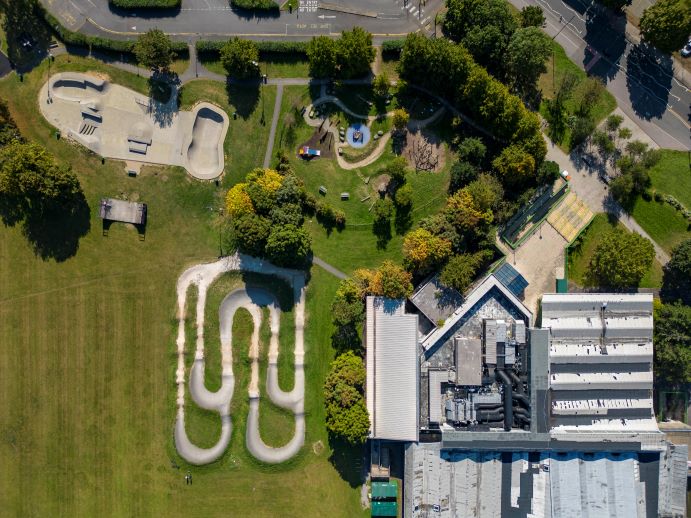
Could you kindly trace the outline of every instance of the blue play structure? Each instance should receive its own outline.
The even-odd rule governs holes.
[[[348,127],[346,134],[346,138],[349,145],[354,148],[362,148],[369,142],[371,134],[370,135],[370,130],[365,124],[361,123],[355,123]]]

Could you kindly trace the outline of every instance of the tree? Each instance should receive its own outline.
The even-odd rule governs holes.
[[[560,167],[556,162],[552,161],[544,160],[540,165],[537,171],[536,177],[537,177],[538,184],[550,184],[554,182],[560,175]]]
[[[447,259],[451,253],[451,243],[444,239],[433,234],[427,230],[422,228],[418,228],[405,235],[403,246],[404,263],[408,269],[420,274],[425,274]]]
[[[463,231],[473,231],[478,227],[482,227],[491,223],[493,219],[493,215],[491,211],[482,211],[467,188],[463,188],[448,198],[445,212],[451,221],[455,226]]]
[[[480,2],[473,0],[447,0],[447,11],[444,23],[444,31],[453,40],[462,43],[480,64],[495,66],[502,62],[502,56],[511,36],[517,28],[517,21],[506,3],[500,0],[491,0]]]
[[[247,186],[245,189],[250,198],[257,213],[264,215],[268,215],[275,206],[277,202],[277,194],[285,178],[274,170],[270,169],[256,168],[246,176]]]
[[[375,225],[384,223],[388,224],[392,215],[393,209],[393,205],[390,199],[386,198],[382,199],[378,199],[374,204],[372,212],[374,217]]]
[[[686,42],[691,30],[691,7],[688,0],[660,0],[644,10],[640,21],[640,29],[644,39],[664,51],[671,53],[681,48]]]
[[[393,299],[401,299],[412,295],[413,289],[412,282],[412,275],[402,267],[390,261],[384,261],[380,267],[374,271],[369,280],[368,291],[371,294],[385,297]]]
[[[152,29],[139,36],[133,47],[133,51],[138,62],[148,68],[160,71],[167,70],[170,66],[175,56],[170,38],[162,31],[158,29]]]
[[[395,203],[397,210],[402,209],[408,210],[412,207],[413,199],[413,191],[410,185],[407,184],[397,189],[395,196]]]
[[[388,77],[385,73],[381,73],[374,78],[373,85],[373,92],[377,97],[384,98],[388,95],[390,86]]]
[[[295,203],[286,203],[278,205],[272,208],[269,214],[269,218],[274,225],[293,225],[298,227],[302,225],[304,220],[302,212],[302,205]]]
[[[372,44],[372,34],[359,27],[352,28],[354,29],[342,31],[340,39],[337,42],[337,58],[339,77],[347,79],[365,76],[371,72],[371,63],[375,60],[376,52]]]
[[[238,218],[246,214],[254,213],[254,207],[251,199],[247,192],[247,183],[238,183],[229,189],[225,201],[226,213],[232,218]]]
[[[525,28],[528,27],[541,27],[545,23],[545,19],[542,8],[538,6],[527,6],[522,8],[519,14],[520,19],[521,27]]]
[[[582,116],[589,115],[592,111],[594,107],[600,100],[605,91],[604,83],[599,78],[590,76],[583,82],[581,87],[582,91],[578,108],[578,111]]]
[[[240,251],[247,254],[255,256],[264,256],[266,244],[271,231],[272,226],[269,220],[253,213],[246,213],[233,221],[233,238]]]
[[[462,294],[467,290],[475,278],[477,271],[487,259],[488,255],[492,256],[490,251],[483,251],[475,254],[461,254],[453,256],[442,270],[440,280],[444,286],[453,288]]]
[[[286,266],[299,267],[304,265],[311,250],[311,238],[304,228],[289,224],[282,226],[274,226],[268,238],[265,250],[266,254],[271,261],[280,266]]]
[[[522,148],[516,145],[510,145],[503,150],[492,163],[493,167],[501,177],[502,181],[505,185],[514,186],[526,185],[534,179],[535,167],[535,159]]]
[[[4,205],[13,207],[14,211],[25,216],[30,212],[36,214],[58,213],[68,214],[75,209],[76,205],[83,197],[81,185],[71,168],[59,165],[53,157],[40,145],[33,143],[24,143],[14,140],[0,150],[0,200]]]
[[[497,208],[504,196],[504,190],[500,182],[493,176],[487,173],[481,173],[476,180],[472,181],[466,188],[468,192],[471,196],[476,206],[483,212],[492,211]]]
[[[237,37],[233,37],[221,48],[220,55],[222,65],[230,77],[241,79],[245,79],[258,76],[259,71],[259,53],[257,45],[252,40],[241,39]]]
[[[395,158],[387,165],[385,169],[386,173],[390,176],[392,181],[398,185],[402,185],[405,183],[408,170],[407,162],[405,158],[401,156]]]
[[[613,115],[608,116],[605,121],[605,125],[606,131],[611,134],[615,134],[620,127],[623,122],[623,117],[615,114],[611,114]]]
[[[352,279],[344,279],[340,284],[331,307],[333,320],[336,325],[343,326],[357,324],[362,321],[364,314],[364,306],[360,289]]]
[[[472,164],[458,159],[452,166],[450,173],[449,193],[452,194],[464,187],[477,178],[478,174],[477,168]]]
[[[459,144],[457,152],[458,152],[459,160],[467,162],[477,167],[480,166],[486,154],[486,147],[481,139],[477,137],[467,137]]]
[[[661,294],[661,298],[666,302],[672,302],[680,299],[685,305],[691,305],[691,238],[674,247],[670,260],[665,266]]]
[[[528,27],[517,30],[511,38],[508,48],[508,60],[509,74],[513,79],[514,87],[520,92],[526,93],[534,91],[539,76],[546,71],[546,62],[552,51],[551,39],[537,27]]]
[[[653,244],[647,239],[638,234],[615,228],[613,231],[605,235],[596,248],[590,262],[590,276],[592,281],[603,287],[618,289],[633,288],[638,286],[641,280],[651,267],[655,254]]]
[[[326,36],[316,36],[308,43],[306,51],[309,63],[310,75],[316,78],[330,78],[336,76],[337,68],[337,57],[336,42],[332,39]]]
[[[671,385],[686,386],[691,382],[691,307],[678,304],[665,304],[657,307],[654,314],[655,318],[654,335],[654,370],[656,379],[661,380]]]
[[[570,148],[573,149],[582,144],[591,134],[595,128],[595,123],[593,119],[589,114],[584,116],[577,116],[574,121],[570,124],[571,130]]]
[[[326,426],[330,432],[352,444],[361,444],[365,442],[369,433],[370,423],[363,396],[366,373],[363,360],[352,352],[352,350],[340,355],[331,363],[331,367],[324,384],[324,395],[326,411]]]
[[[410,118],[408,112],[403,108],[399,108],[393,111],[392,119],[392,123],[396,131],[400,132],[405,130]]]

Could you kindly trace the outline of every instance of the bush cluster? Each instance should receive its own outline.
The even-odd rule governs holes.
[[[405,40],[403,39],[398,39],[394,40],[386,40],[382,42],[382,55],[386,58],[395,59],[399,57],[402,51]]]
[[[141,8],[161,9],[170,8],[179,8],[181,5],[181,0],[109,0],[110,4],[115,7],[128,9]]]
[[[231,6],[240,9],[250,10],[273,11],[279,11],[279,4],[272,0],[231,0]]]

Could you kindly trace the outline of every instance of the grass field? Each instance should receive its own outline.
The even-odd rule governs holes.
[[[583,87],[586,74],[579,66],[569,59],[564,50],[559,44],[552,41],[553,53],[546,64],[547,70],[539,79],[538,88],[542,93],[544,99],[552,99],[560,85],[565,74],[570,73],[579,78],[579,83],[575,86],[572,96],[565,103],[565,108],[569,115],[574,114],[583,94]],[[605,89],[600,99],[591,109],[591,113],[596,125],[607,117],[616,107],[616,99]],[[566,151],[570,150],[570,130],[568,126],[561,141],[557,143],[559,147]],[[540,106],[540,111],[544,118],[547,113],[547,104],[543,101]]]
[[[691,230],[687,221],[680,212],[667,203],[654,201],[646,201],[640,196],[636,201],[631,214],[636,220],[656,242],[668,252],[681,242],[691,238]],[[662,150],[662,159],[649,171],[652,185],[651,190],[672,195],[688,208],[691,208],[691,171],[688,154],[680,151]]]
[[[590,287],[591,285],[588,281],[587,276],[590,260],[603,236],[615,228],[626,229],[621,223],[609,220],[606,214],[598,213],[593,219],[587,228],[582,232],[580,239],[581,243],[580,246],[569,248],[568,256],[569,260],[568,269],[568,276],[569,280],[583,287]],[[641,280],[640,287],[649,288],[661,287],[662,277],[662,267],[655,259],[650,270]]]
[[[383,167],[395,157],[390,148],[373,164],[364,168],[346,171],[339,168],[334,160],[319,159],[312,161],[303,161],[296,156],[297,146],[308,140],[314,129],[306,125],[295,111],[310,103],[309,87],[289,86],[284,88],[282,111],[276,137],[275,149],[285,149],[296,172],[304,181],[308,191],[319,196],[334,207],[345,211],[347,219],[346,228],[343,232],[334,231],[329,233],[316,221],[307,221],[306,225],[313,238],[313,250],[316,255],[346,272],[352,272],[355,268],[377,266],[385,259],[401,260],[402,233],[392,223],[391,237],[384,246],[378,245],[378,237],[373,234],[373,218],[369,208],[376,195],[373,188],[374,182]],[[411,172],[407,177],[413,189],[413,207],[411,224],[439,210],[446,200],[449,177],[450,159],[440,173]],[[349,201],[340,201],[340,192],[350,192]],[[322,184],[327,188],[327,194],[322,197],[317,192]],[[296,121],[292,128],[286,122],[286,113]],[[365,184],[364,179],[370,177],[370,184]],[[364,202],[359,201],[367,196],[371,197]]]
[[[60,160],[71,164],[80,179],[90,208],[89,231],[80,240],[76,255],[60,263],[38,259],[19,228],[0,227],[0,322],[4,323],[0,343],[0,455],[4,460],[0,476],[2,514],[13,516],[345,516],[364,516],[359,504],[356,467],[350,450],[332,449],[325,430],[321,387],[332,355],[330,302],[339,281],[315,267],[307,291],[306,358],[306,447],[292,462],[274,468],[254,462],[244,449],[244,414],[234,415],[234,433],[229,453],[214,465],[191,469],[195,484],[186,487],[183,477],[187,467],[175,454],[172,437],[175,408],[175,282],[185,267],[217,257],[218,238],[207,207],[219,205],[219,190],[210,184],[191,181],[181,168],[145,167],[138,178],[126,177],[122,163],[100,158],[65,140],[54,140],[52,129],[37,112],[36,91],[48,76],[45,63],[19,82],[13,74],[0,82],[0,90],[25,137],[45,145]],[[118,224],[111,226],[108,237],[102,236],[97,210],[100,197],[116,195],[147,202],[149,217],[145,241],[140,241],[134,229]],[[90,61],[72,58],[71,64],[57,58],[52,70],[100,70],[122,85],[146,92],[146,80]],[[242,339],[250,334],[246,313],[238,312],[233,326],[238,338],[237,372],[242,372]],[[249,167],[260,163],[257,147],[235,152]],[[281,440],[284,430],[269,435],[269,423],[263,422],[267,441]],[[247,391],[239,378],[236,385],[237,403]],[[325,449],[313,454],[312,446],[321,441]],[[192,89],[187,90],[184,101],[194,102]]]
[[[309,64],[305,57],[275,54],[270,57],[265,57],[260,59],[259,63],[260,72],[267,75],[270,78],[300,78],[309,77]],[[223,75],[228,74],[219,59],[210,59],[206,57],[200,57],[203,66],[212,72]]]

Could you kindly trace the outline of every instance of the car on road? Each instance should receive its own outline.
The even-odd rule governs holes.
[[[688,57],[691,56],[691,39],[689,39],[686,45],[680,50],[680,54],[684,57]]]

